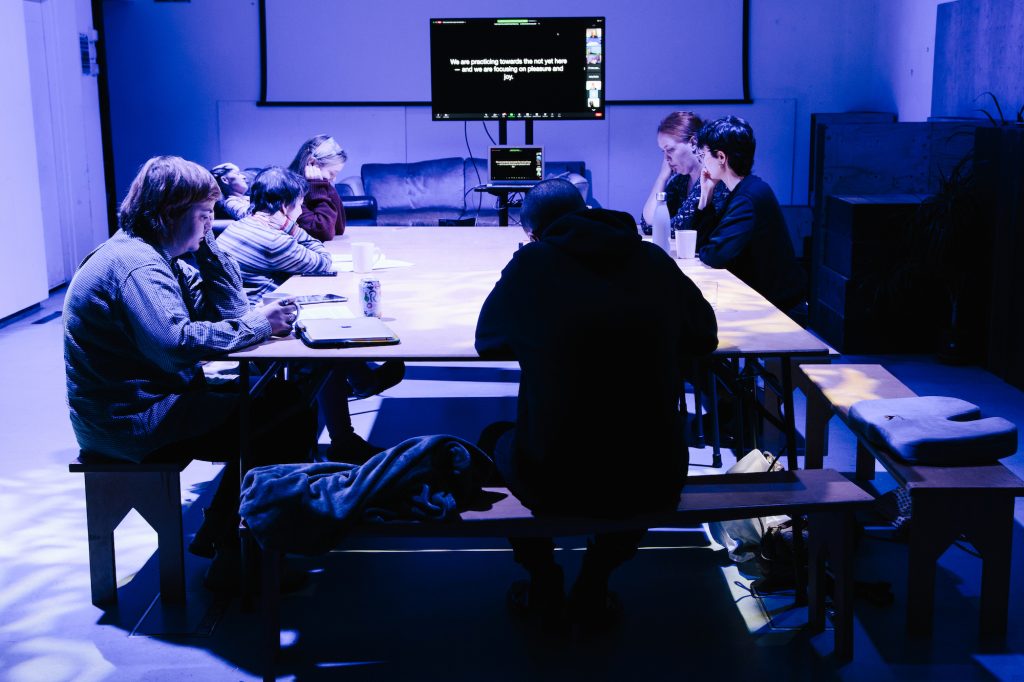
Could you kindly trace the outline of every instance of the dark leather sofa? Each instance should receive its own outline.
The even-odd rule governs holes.
[[[363,164],[360,176],[345,178],[338,186],[350,224],[363,224],[437,226],[441,220],[474,219],[476,225],[498,225],[496,197],[472,189],[488,181],[487,160],[478,158],[470,159],[451,157],[410,163]],[[580,161],[558,162],[546,163],[545,178],[562,177],[575,184],[589,204],[593,203],[584,163]],[[518,224],[518,209],[514,204],[509,213],[509,224]],[[370,223],[371,204],[375,209],[375,219]],[[356,215],[357,202],[361,215]]]

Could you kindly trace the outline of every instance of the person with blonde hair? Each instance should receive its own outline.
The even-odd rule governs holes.
[[[216,208],[223,212],[224,216],[233,220],[239,220],[248,215],[250,208],[250,198],[247,193],[249,188],[247,177],[235,163],[222,163],[212,168],[211,172],[218,184],[222,197],[217,201]]]
[[[696,136],[704,123],[696,113],[685,111],[675,111],[666,116],[659,124],[657,130],[657,143],[663,154],[661,167],[642,210],[641,225],[646,234],[650,234],[658,193],[665,192],[672,230],[693,229],[693,217],[700,195],[700,181],[701,165],[695,155]],[[712,199],[718,207],[722,205],[728,192],[723,184],[716,188]]]
[[[85,258],[69,284],[64,305],[64,348],[70,420],[84,456],[143,462],[205,460],[238,462],[241,430],[237,388],[221,391],[207,384],[200,364],[203,360],[267,340],[271,335],[289,332],[298,310],[292,301],[281,301],[250,309],[238,267],[217,245],[211,231],[213,208],[221,193],[212,174],[200,165],[172,155],[150,158],[140,169],[120,207],[120,229]],[[275,386],[252,404],[254,465],[307,460],[315,433],[316,416],[287,386]],[[201,556],[216,557],[207,576],[207,586],[218,590],[236,583],[239,475],[230,469],[225,472],[189,550]]]
[[[299,226],[321,242],[331,241],[335,236],[343,235],[346,227],[346,217],[342,202],[334,183],[347,160],[347,155],[333,137],[321,134],[313,137],[303,143],[289,167],[291,171],[305,178],[309,184],[309,190],[305,197],[302,212],[298,219]]]

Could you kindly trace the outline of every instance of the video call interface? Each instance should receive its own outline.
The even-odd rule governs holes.
[[[605,116],[605,22],[603,17],[571,18],[499,19],[432,19],[430,32],[432,115],[434,120],[601,119]]]

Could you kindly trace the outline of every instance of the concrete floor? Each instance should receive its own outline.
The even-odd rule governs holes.
[[[806,616],[784,597],[756,600],[745,588],[753,577],[714,548],[700,529],[664,529],[650,532],[639,555],[616,574],[613,585],[627,609],[620,627],[606,634],[553,641],[508,616],[504,604],[507,585],[521,577],[504,542],[362,540],[327,556],[295,561],[312,574],[309,586],[283,603],[285,652],[278,671],[283,679],[314,680],[599,680],[724,679],[959,680],[1024,679],[1024,584],[1021,529],[1024,508],[1017,506],[1009,631],[1005,646],[993,647],[976,642],[980,563],[962,548],[954,547],[941,558],[937,590],[936,631],[932,640],[914,641],[903,636],[906,550],[881,528],[869,529],[859,546],[857,578],[891,582],[896,602],[885,608],[857,602],[854,662],[840,666],[831,658],[831,632],[810,638],[798,628]],[[258,618],[240,610],[238,601],[211,595],[200,584],[206,561],[188,557],[189,600],[187,609],[163,609],[157,597],[153,534],[139,517],[131,516],[117,532],[120,605],[105,612],[90,604],[82,480],[66,470],[77,451],[65,404],[59,293],[37,309],[0,327],[0,491],[0,677],[7,680],[258,680]],[[411,435],[446,432],[473,439],[484,423],[513,414],[516,370],[491,364],[482,366],[419,366],[410,368],[409,378],[384,397],[355,403],[357,430],[385,446]],[[954,395],[978,403],[984,411],[1024,425],[1024,395],[981,369],[940,366],[927,357],[844,358],[844,362],[879,361],[920,394]],[[182,475],[186,528],[194,530],[199,521],[197,500],[220,467],[196,462]],[[840,424],[833,423],[827,467],[852,471],[853,439]],[[570,577],[580,562],[582,538],[571,538],[558,554]],[[708,473],[709,450],[693,451],[693,473]],[[1024,475],[1024,454],[1004,461]]]

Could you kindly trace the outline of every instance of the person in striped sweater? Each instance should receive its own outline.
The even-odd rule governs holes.
[[[331,256],[322,243],[300,228],[297,221],[303,210],[303,199],[310,187],[305,179],[290,170],[278,167],[270,167],[261,172],[254,180],[251,192],[252,207],[250,215],[228,225],[217,239],[218,245],[237,262],[242,274],[243,285],[252,306],[259,304],[264,294],[272,292],[292,275],[325,272],[332,269]],[[326,425],[331,438],[330,459],[360,464],[383,449],[367,442],[354,432],[347,403],[350,396],[364,397],[379,393],[397,384],[404,376],[404,362],[390,361],[379,367],[372,367],[363,362],[347,362],[338,366],[319,394],[318,400],[321,423]]]
[[[217,239],[222,248],[237,262],[242,272],[246,293],[252,305],[259,303],[263,295],[273,291],[292,275],[325,272],[332,269],[331,257],[324,245],[299,227],[297,220],[302,211],[303,200],[308,190],[308,183],[295,173],[281,167],[270,167],[261,172],[255,179],[252,190],[252,208],[250,214],[228,225]]]

